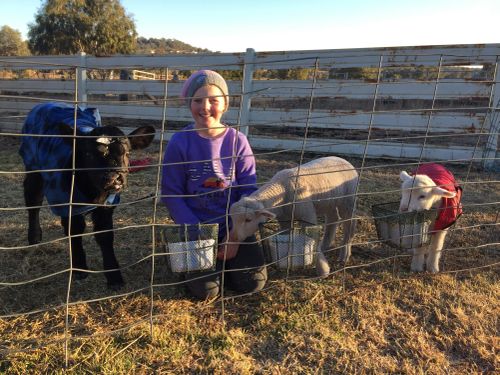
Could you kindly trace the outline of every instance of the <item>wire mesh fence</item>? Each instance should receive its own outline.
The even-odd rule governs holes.
[[[51,87],[51,81],[24,82],[16,90],[10,77],[23,71],[13,61],[3,68],[0,101],[1,183],[2,187],[0,258],[0,317],[7,325],[15,319],[46,314],[63,320],[41,334],[0,340],[0,354],[5,356],[54,344],[63,346],[66,366],[71,362],[72,342],[81,339],[117,334],[144,323],[148,323],[153,340],[156,321],[168,314],[157,305],[162,300],[186,298],[182,273],[201,269],[215,270],[218,237],[217,228],[204,222],[191,228],[173,225],[170,214],[161,202],[161,181],[164,148],[173,133],[181,132],[187,120],[179,94],[181,82],[173,79],[155,82],[155,89],[135,93],[125,101],[119,99],[120,90],[105,94],[99,80],[86,82],[87,87],[94,85],[97,91],[82,101],[78,78],[81,65],[68,67],[67,93],[43,92],[43,86]],[[346,54],[341,60],[311,52],[307,56],[276,58],[264,61],[227,64],[195,62],[162,69],[163,77],[199,68],[210,68],[226,74],[230,83],[231,105],[226,124],[248,134],[257,161],[258,187],[266,184],[277,171],[293,167],[299,168],[309,161],[325,155],[342,155],[353,164],[359,176],[352,213],[357,226],[352,246],[353,256],[347,264],[335,262],[343,246],[330,247],[324,254],[334,265],[329,276],[344,286],[340,295],[346,295],[360,286],[348,282],[360,270],[373,273],[373,284],[384,269],[395,280],[405,280],[413,254],[406,252],[420,239],[430,240],[428,224],[415,230],[397,229],[397,241],[408,239],[406,246],[389,246],[386,242],[391,233],[389,221],[385,236],[379,222],[381,215],[373,213],[371,208],[399,200],[400,194],[399,171],[413,170],[425,162],[439,162],[451,169],[463,188],[463,214],[458,223],[449,229],[441,259],[441,272],[457,274],[498,268],[500,243],[499,231],[498,116],[498,55],[483,56],[434,54],[423,57],[416,53],[408,64],[408,53],[388,55],[379,51],[366,51],[364,56]],[[39,207],[43,237],[41,243],[27,245],[27,218],[22,186],[27,174],[17,153],[22,135],[20,126],[28,109],[39,103],[61,101],[100,109],[103,123],[117,125],[127,130],[139,123],[151,123],[157,128],[156,143],[130,156],[133,161],[145,161],[135,171],[131,169],[128,186],[116,208],[113,230],[120,266],[127,284],[117,292],[106,289],[98,247],[91,237],[100,231],[88,230],[79,236],[87,250],[88,270],[72,267],[71,236],[62,234],[59,222],[45,202]],[[267,265],[269,276],[266,287],[258,295],[268,293],[282,280],[291,285],[319,281],[313,268],[322,230],[321,226],[311,226],[302,233],[281,233],[277,227],[263,226],[258,239],[268,251]],[[144,298],[134,321],[108,321],[97,328],[86,323],[86,306]],[[208,303],[217,306],[222,320],[231,319],[226,316],[228,302],[249,297],[225,289],[219,298]],[[248,66],[253,77],[251,91],[244,87]],[[302,199],[294,191],[291,207],[299,207]],[[87,277],[78,281],[74,275],[83,271]],[[283,297],[285,305],[294,294],[287,292]],[[78,169],[74,163],[67,171],[71,173]],[[45,66],[47,72],[62,68]]]

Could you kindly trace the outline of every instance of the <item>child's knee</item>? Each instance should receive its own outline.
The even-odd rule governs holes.
[[[252,270],[240,272],[236,272],[231,275],[229,287],[235,291],[241,293],[249,293],[256,292],[261,290],[265,287],[267,280],[267,270],[265,266]]]
[[[220,293],[220,285],[216,282],[208,282],[202,283],[188,282],[187,287],[190,293],[195,297],[200,300],[209,299],[217,297]]]
[[[186,286],[189,292],[195,297],[202,300],[207,299],[213,298],[217,297],[220,293],[220,281],[218,275],[213,273],[203,276],[203,273],[194,273],[196,274],[186,275]]]

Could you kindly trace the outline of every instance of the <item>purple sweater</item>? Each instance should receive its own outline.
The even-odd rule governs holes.
[[[162,183],[162,199],[175,223],[180,224],[219,223],[219,239],[226,237],[226,218],[228,207],[241,198],[257,190],[255,160],[251,147],[245,135],[232,128],[228,127],[224,135],[211,139],[201,137],[194,129],[194,124],[190,124],[181,131],[173,135],[167,146],[163,160]],[[235,170],[230,166],[234,163]]]

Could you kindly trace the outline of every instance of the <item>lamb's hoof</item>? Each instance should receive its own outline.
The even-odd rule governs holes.
[[[424,264],[423,260],[419,259],[420,258],[415,259],[415,256],[412,260],[410,268],[412,272],[424,272]]]
[[[317,275],[321,278],[326,278],[330,273],[330,268],[328,264],[321,263],[317,265],[316,269]]]
[[[337,261],[338,259],[338,262],[343,264],[346,265],[351,255],[350,251],[342,250],[339,255]]]
[[[349,257],[346,257],[341,255],[337,258],[337,262],[343,265],[346,265],[349,259]]]

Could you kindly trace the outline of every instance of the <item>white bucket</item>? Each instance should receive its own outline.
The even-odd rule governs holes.
[[[185,242],[169,243],[167,247],[169,255],[169,262],[172,272],[180,273],[185,272],[209,270],[215,268],[215,239],[207,239],[205,240],[189,241]]]
[[[269,241],[271,252],[271,258],[272,262],[276,262],[278,268],[283,269],[289,269],[303,268],[312,265],[314,258],[314,252],[317,246],[315,239],[302,234],[294,235],[285,234],[283,235],[277,235],[269,239]]]
[[[427,238],[430,234],[428,233],[429,229],[428,223],[422,222],[424,223],[404,224],[403,223],[397,224],[390,224],[390,237],[389,239],[393,244],[405,249],[416,248],[420,247],[427,242]]]
[[[399,202],[388,202],[390,203],[379,204],[372,206],[372,210],[379,239],[386,242],[392,246],[404,249],[418,248],[427,245],[430,241],[432,226],[435,216],[435,211],[430,210],[399,213]]]

